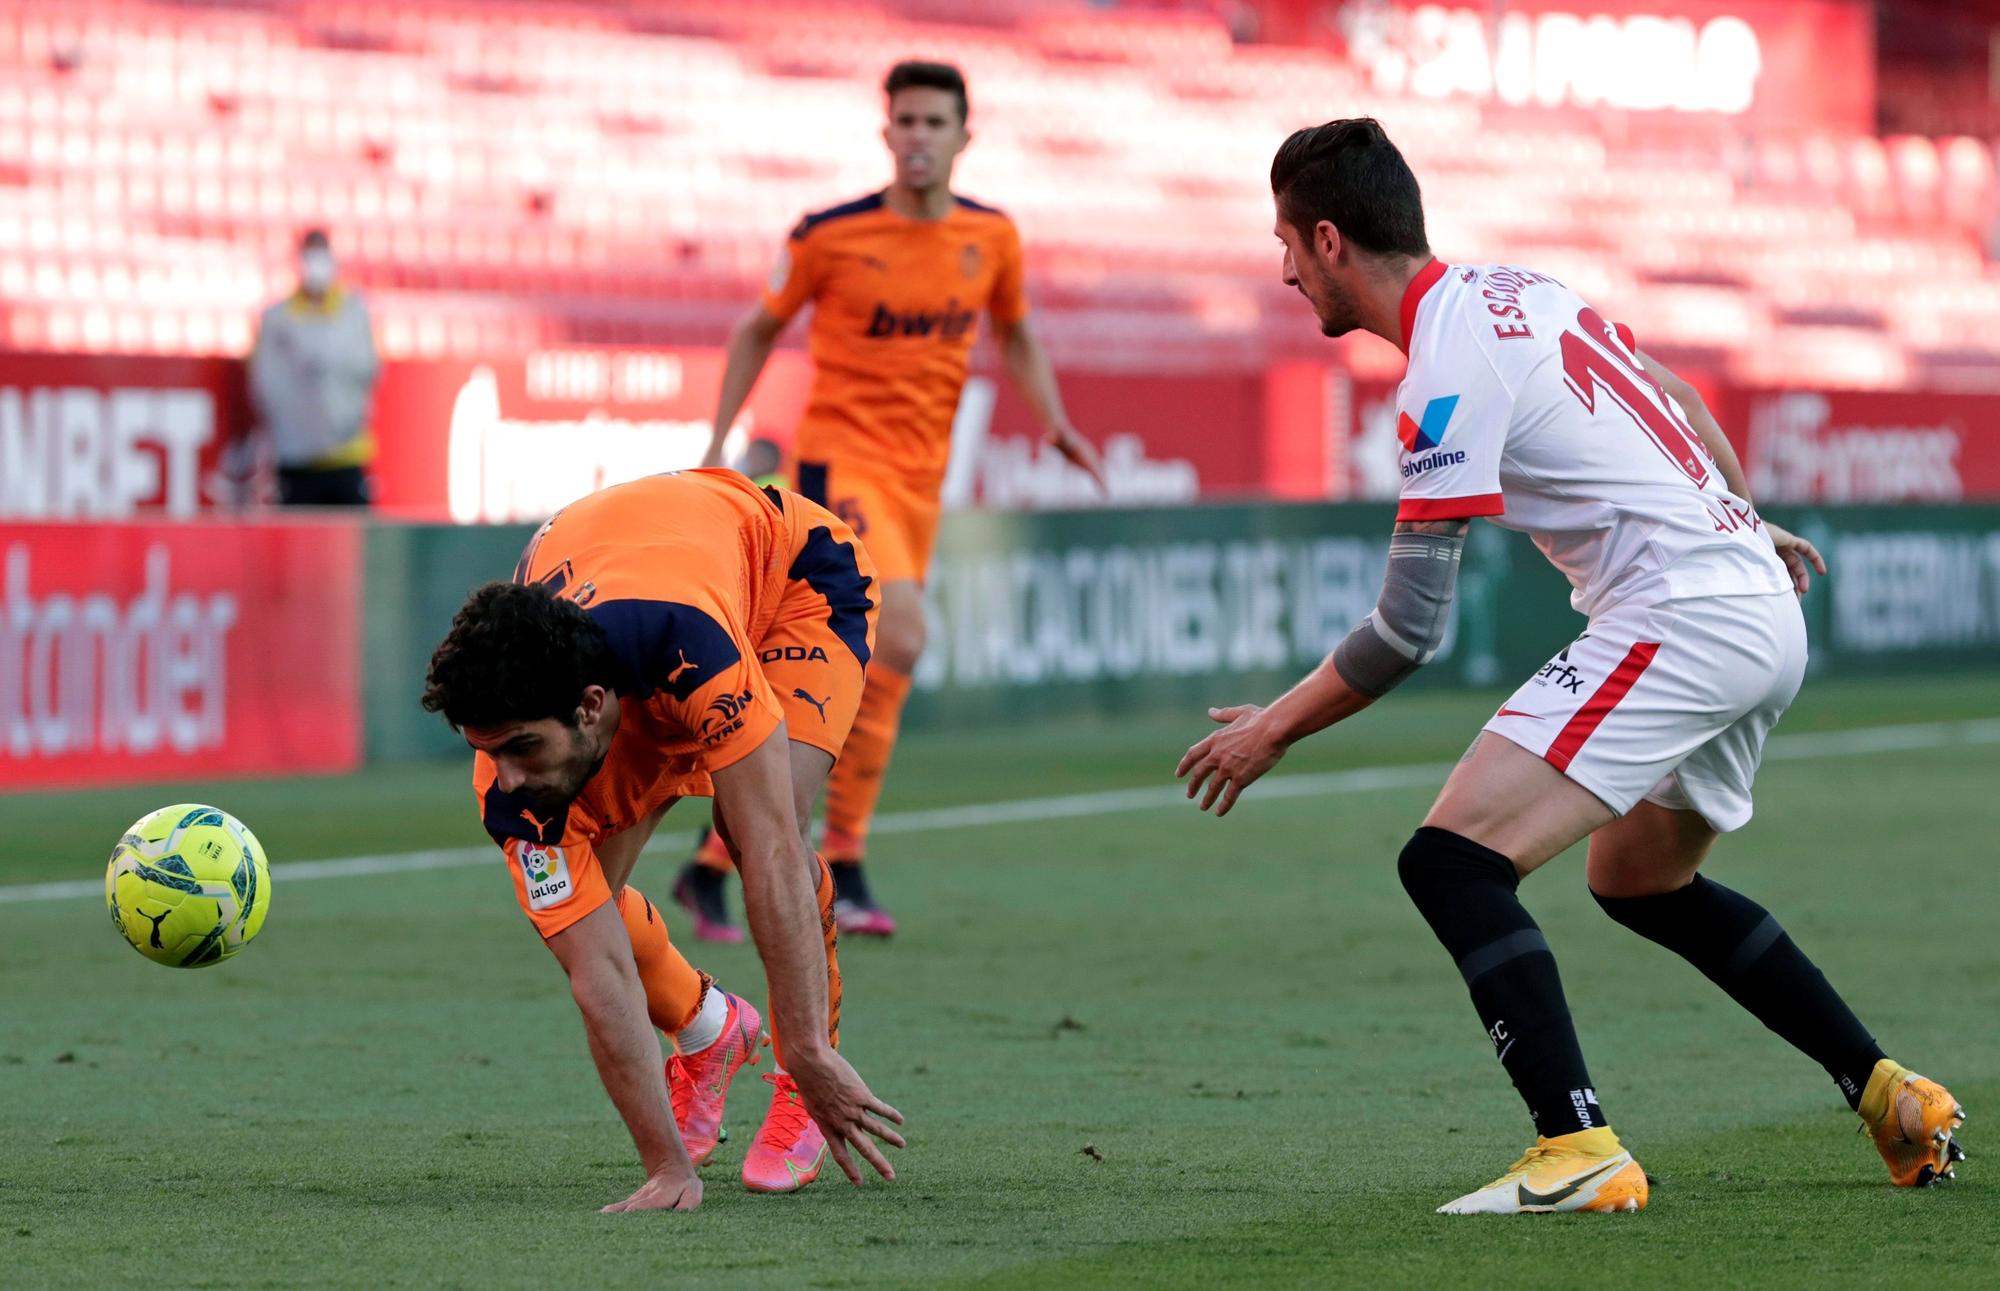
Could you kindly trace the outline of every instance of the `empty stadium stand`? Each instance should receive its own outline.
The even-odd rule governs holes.
[[[974,143],[961,164],[959,188],[1009,210],[1024,228],[1043,325],[1067,355],[1087,346],[1095,366],[1178,369],[1253,365],[1318,344],[1278,270],[1265,178],[1272,149],[1293,126],[1361,112],[1382,117],[1424,179],[1433,244],[1446,259],[1510,260],[1550,271],[1642,328],[1651,345],[1755,380],[1886,387],[1952,373],[2000,371],[2000,275],[1984,253],[1997,202],[1993,143],[1977,138],[1636,136],[1451,101],[1380,96],[1330,52],[1233,43],[1219,20],[1020,0],[892,5],[301,0],[202,6],[154,0],[0,0],[0,343],[19,348],[206,354],[244,351],[256,308],[288,288],[297,231],[322,224],[373,302],[387,355],[506,354],[558,343],[714,343],[751,298],[797,214],[876,187],[885,176],[877,80],[897,57],[956,59],[972,79]]]

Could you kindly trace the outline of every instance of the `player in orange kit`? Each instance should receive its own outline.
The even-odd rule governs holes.
[[[982,311],[989,314],[1004,367],[1044,425],[1049,444],[1105,487],[1096,449],[1069,424],[1048,357],[1029,327],[1020,238],[1006,215],[951,192],[952,165],[968,142],[966,85],[956,67],[908,61],[893,68],[884,83],[889,115],[882,135],[895,161],[895,180],[881,192],[804,217],[792,232],[764,296],[731,335],[707,465],[721,464],[724,440],[785,325],[808,302],[814,306],[809,345],[817,375],[796,442],[797,489],[845,519],[868,546],[880,570],[880,639],[851,737],[829,781],[822,848],[835,874],[837,916],[843,932],[887,936],[896,925],[873,899],[861,870],[867,835],[925,634],[923,586],[937,528],[952,425]],[[722,903],[722,877],[730,864],[725,843],[711,833],[676,885],[676,895],[696,918],[697,936],[739,940]]]
[[[745,1062],[756,1063],[760,1019],[751,1004],[718,988],[673,948],[656,909],[626,881],[659,820],[683,796],[713,796],[716,822],[738,857],[749,921],[766,968],[779,1057],[770,1110],[743,1164],[744,1183],[754,1191],[794,1191],[816,1178],[828,1152],[857,1185],[850,1147],[888,1179],[894,1174],[870,1135],[900,1148],[899,1113],[875,1097],[837,1051],[841,996],[829,871],[808,847],[809,812],[858,708],[874,630],[873,565],[845,523],[801,496],[757,486],[734,471],[696,471],[643,479],[595,493],[558,513],[534,537],[509,582],[473,591],[430,661],[424,707],[442,713],[476,751],[474,781],[485,827],[506,854],[520,904],[568,974],[598,1073],[639,1149],[647,1183],[611,1210],[694,1209],[703,1192],[696,1170],[717,1148],[727,1084]],[[676,1053],[662,1068],[655,1027],[674,1036]]]

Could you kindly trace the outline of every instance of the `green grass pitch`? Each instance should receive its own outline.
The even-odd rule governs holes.
[[[494,864],[288,883],[284,861],[480,844],[463,766],[380,769],[350,778],[0,798],[0,884],[96,877],[118,831],[148,807],[210,799],[251,823],[279,863],[269,926],[240,959],[195,973],[158,969],[120,944],[97,897],[0,903],[0,1286],[17,1287],[1328,1286],[1968,1286],[2000,1284],[2000,1185],[1986,1127],[2000,1127],[2000,743],[1772,760],[1760,779],[1758,820],[1719,848],[1709,872],[1767,903],[1898,1057],[1949,1084],[1971,1111],[1959,1181],[1925,1193],[1895,1191],[1828,1080],[1682,964],[1606,921],[1586,896],[1578,856],[1557,861],[1523,889],[1558,952],[1593,1074],[1613,1122],[1657,1182],[1641,1216],[1465,1219],[1431,1210],[1507,1166],[1531,1132],[1447,961],[1398,887],[1392,861],[1432,795],[1429,788],[1260,799],[1256,790],[1222,823],[1180,805],[1015,824],[884,834],[875,882],[905,926],[895,943],[845,946],[848,1055],[910,1122],[899,1182],[853,1190],[832,1174],[798,1197],[753,1197],[734,1177],[767,1088],[743,1079],[700,1213],[627,1217],[595,1213],[639,1183],[631,1145],[595,1079],[565,987]],[[908,740],[884,806],[888,812],[1162,783],[1201,719],[1129,721]],[[1278,773],[1451,761],[1495,698],[1410,694],[1298,749]],[[2000,676],[1810,686],[1782,734],[2000,716]],[[753,951],[682,945],[736,990],[762,993]],[[663,899],[677,856],[661,851],[641,862],[638,886]]]

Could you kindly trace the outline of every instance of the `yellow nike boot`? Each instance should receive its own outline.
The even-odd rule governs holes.
[[[1923,1187],[1954,1176],[1956,1164],[1966,1155],[1953,1136],[1966,1117],[1963,1108],[1944,1087],[1885,1058],[1878,1061],[1863,1091],[1857,1111],[1887,1165],[1894,1185],[1901,1187]]]
[[[1648,1182],[1644,1172],[1608,1126],[1540,1139],[1506,1173],[1490,1184],[1438,1208],[1440,1214],[1501,1214],[1571,1212],[1633,1212],[1644,1208],[1648,1199]]]

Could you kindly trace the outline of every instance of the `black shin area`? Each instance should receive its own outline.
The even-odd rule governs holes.
[[[1762,906],[1732,890],[1698,875],[1687,886],[1668,892],[1619,899],[1593,894],[1606,913],[1617,922],[1683,957],[1771,1030],[1822,1065],[1844,1093],[1851,1107],[1857,1105],[1875,1062],[1884,1056],[1873,1038],[1819,971]]]
[[[1510,858],[1449,831],[1425,826],[1418,829],[1399,857],[1399,873],[1406,891],[1457,964],[1499,1059],[1526,1103],[1540,1135],[1555,1136],[1605,1124],[1574,1033],[1553,954],[1537,925],[1515,895],[1520,878]]]

